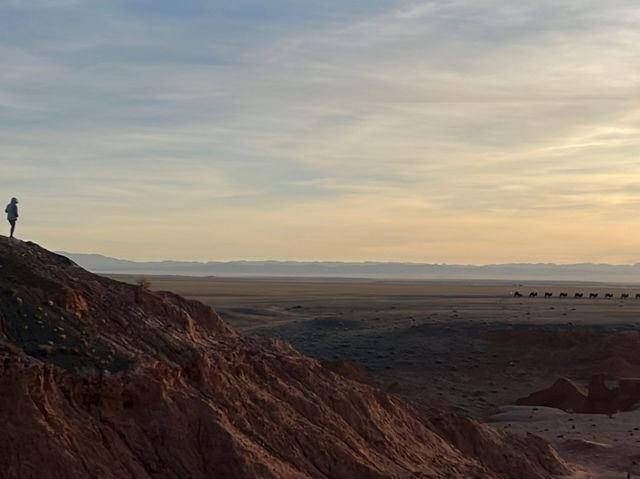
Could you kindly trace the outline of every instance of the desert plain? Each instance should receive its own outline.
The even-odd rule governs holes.
[[[168,290],[212,306],[226,322],[246,334],[285,339],[299,352],[344,369],[357,380],[369,382],[386,391],[423,404],[459,412],[519,435],[535,434],[547,440],[565,458],[578,466],[576,478],[640,478],[640,412],[635,409],[588,414],[537,405],[514,405],[520,399],[551,386],[558,378],[566,378],[585,388],[593,374],[602,374],[613,387],[618,379],[640,377],[640,299],[636,299],[640,285],[585,283],[541,283],[465,281],[435,282],[290,278],[236,279],[149,276],[144,279],[152,290]],[[140,277],[116,276],[120,280],[139,283]]]

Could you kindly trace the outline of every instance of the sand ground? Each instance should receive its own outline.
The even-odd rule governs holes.
[[[459,411],[517,434],[536,434],[546,439],[565,457],[583,467],[577,477],[610,478],[640,477],[640,412],[617,413],[610,416],[575,414],[549,408],[512,406],[517,399],[549,386],[559,377],[567,377],[585,384],[594,372],[624,375],[640,375],[640,367],[620,358],[612,345],[620,338],[637,337],[640,330],[640,299],[635,299],[640,286],[589,284],[478,282],[466,284],[462,282],[436,283],[351,281],[267,280],[238,280],[148,277],[152,289],[172,291],[211,305],[226,321],[244,333],[285,339],[302,353],[323,360],[349,360],[362,364],[381,388],[415,401]],[[529,292],[538,292],[538,298],[529,298]],[[598,298],[588,299],[590,292],[598,293]],[[586,297],[574,298],[575,292],[581,292]],[[119,277],[134,283],[135,277]],[[554,293],[551,298],[543,298],[545,292]],[[630,298],[620,299],[621,293],[628,293]],[[603,298],[607,292],[614,296],[609,299]],[[524,297],[513,297],[516,290]]]

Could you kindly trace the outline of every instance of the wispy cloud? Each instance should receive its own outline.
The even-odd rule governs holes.
[[[8,195],[25,195],[23,206],[33,221],[21,227],[62,249],[93,250],[128,257],[171,257],[175,243],[187,230],[193,259],[212,259],[209,237],[224,234],[223,247],[215,249],[215,257],[259,257],[391,259],[485,262],[522,259],[519,244],[530,238],[529,252],[540,260],[581,259],[607,260],[598,246],[606,232],[594,232],[589,221],[607,221],[609,242],[621,231],[637,231],[627,215],[639,206],[640,171],[635,165],[640,148],[637,59],[640,55],[640,8],[626,1],[600,2],[478,0],[325,2],[314,4],[276,0],[266,8],[261,2],[103,2],[6,0],[0,3],[0,53],[6,66],[0,74],[0,142],[0,187]],[[623,257],[636,262],[635,244],[625,243]],[[566,219],[583,239],[577,252]],[[157,235],[152,249],[141,247],[150,234]],[[125,238],[115,231],[123,223],[129,224]],[[503,235],[491,236],[484,229],[505,229]],[[544,234],[556,242],[551,254]],[[606,217],[613,208],[625,215]]]

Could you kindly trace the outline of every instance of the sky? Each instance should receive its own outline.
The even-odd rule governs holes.
[[[396,261],[475,264],[531,262],[632,264],[640,261],[640,4],[634,1],[550,0],[323,0],[219,0],[0,0],[0,200],[18,196],[21,211],[15,235],[53,250],[101,254],[134,260],[291,260]]]

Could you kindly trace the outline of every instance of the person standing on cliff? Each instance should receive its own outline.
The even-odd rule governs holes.
[[[18,218],[18,200],[13,196],[10,203],[6,206],[5,211],[7,214],[7,218],[11,226],[10,231],[10,238],[13,238],[14,231],[16,222]]]

